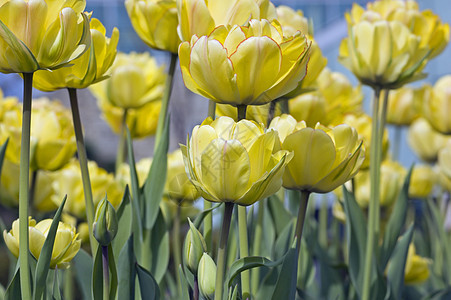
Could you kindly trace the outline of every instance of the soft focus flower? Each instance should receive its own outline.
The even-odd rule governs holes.
[[[315,92],[305,93],[293,98],[288,101],[290,115],[291,115],[298,121],[304,121],[308,127],[313,127],[319,122],[327,125],[326,119],[327,117],[326,111],[327,107],[326,101],[319,91],[313,91]]]
[[[181,150],[179,148],[168,155],[167,160],[167,176],[165,188],[165,193],[171,200],[175,201],[180,204],[186,201],[191,202],[195,200],[200,197],[200,195],[196,188],[190,181],[185,171],[185,167]]]
[[[247,107],[246,112],[246,119],[265,124],[265,127],[267,127],[268,118],[270,107],[270,103],[266,104],[257,106],[253,105]],[[237,121],[237,108],[233,106],[226,104],[216,104],[216,116],[226,116],[230,117],[236,121]],[[280,106],[276,104],[274,112],[274,116],[277,116],[281,114]]]
[[[372,118],[365,114],[356,115],[348,114],[343,119],[343,123],[347,124],[352,127],[356,129],[359,135],[359,138],[363,140],[363,145],[364,143],[366,153],[364,162],[361,167],[363,169],[368,169],[370,162],[371,145],[372,125]],[[389,143],[388,133],[387,129],[385,129],[383,138],[382,143],[382,158],[386,158],[385,157],[388,151]]]
[[[446,136],[436,132],[426,120],[422,118],[420,118],[413,122],[408,131],[408,142],[415,154],[425,162],[435,162],[437,159],[438,151],[445,146],[449,138]]]
[[[220,117],[213,121],[209,117],[199,126],[194,127],[191,138],[187,142],[187,146],[181,147],[189,177],[192,182],[198,189],[202,197],[213,202],[232,202],[247,206],[273,194],[280,189],[282,182],[282,174],[289,159],[287,151],[278,151],[278,142],[277,131],[271,130],[265,133],[263,126],[247,120],[242,120],[236,123],[230,117]]]
[[[202,257],[199,263],[198,273],[197,274],[199,287],[199,291],[204,298],[210,300],[214,299],[215,285],[215,281],[217,269],[216,265],[213,259],[205,252]]]
[[[137,174],[139,186],[142,187],[146,181],[152,162],[152,158],[143,158],[135,164],[135,167]],[[126,163],[122,163],[115,175],[117,180],[124,189],[127,184],[131,186],[130,166]]]
[[[2,49],[0,56],[0,72],[7,73],[28,73],[43,69],[56,69],[67,64],[79,56],[89,47],[90,37],[88,17],[82,13],[86,4],[85,0],[66,0],[60,1],[38,0],[33,1],[23,0],[2,0],[0,6],[0,49]]]
[[[410,87],[402,87],[398,89],[390,91],[389,94],[387,109],[387,123],[392,124],[398,126],[408,126],[416,119],[420,116],[420,109],[421,101],[423,101],[424,94],[428,91],[425,85],[424,87],[415,89]]]
[[[81,177],[81,173],[78,161],[74,159],[63,168],[53,174],[53,187],[57,193],[51,198],[58,206],[61,202],[63,198],[67,193],[67,202],[63,210],[81,219],[85,219],[86,215],[85,200],[83,190],[83,186]],[[98,166],[95,162],[91,161],[87,163],[90,176],[94,206],[95,206],[107,195],[110,202],[116,208],[119,206],[122,199],[122,190],[120,185],[114,178],[114,176]]]
[[[56,170],[60,168],[70,160],[74,155],[76,151],[76,146],[70,111],[59,102],[50,100],[46,98],[33,99],[31,127],[31,142],[30,167],[34,170],[40,169],[45,170]],[[3,119],[0,125],[0,140],[5,141],[9,136],[9,141],[6,156],[11,162],[18,164],[20,159],[20,153],[22,122],[21,104],[16,102],[15,108],[8,111],[4,112]]]
[[[118,53],[115,61],[109,72],[112,76],[108,79],[91,86],[90,89],[96,98],[100,101],[108,102],[117,107],[125,109],[133,108],[137,109],[150,102],[161,99],[163,93],[166,76],[164,72],[164,67],[159,67],[153,57],[148,53],[137,53],[133,52],[129,54]]]
[[[427,165],[416,165],[413,169],[410,181],[408,194],[410,198],[417,198],[424,199],[431,195],[432,191],[434,187],[438,181],[437,175],[431,166]]]
[[[449,139],[446,145],[439,151],[438,156],[438,164],[440,168],[440,171],[451,180],[451,139]]]
[[[207,251],[207,247],[204,238],[200,232],[193,224],[189,218],[188,220],[190,228],[186,236],[184,246],[183,254],[183,258],[187,268],[194,274],[197,274],[199,263],[203,254],[203,253]]]
[[[451,117],[450,119],[451,111],[451,75],[447,75],[438,80],[434,86],[432,92],[429,97],[424,97],[423,111],[423,116],[427,119],[434,129],[438,131],[443,134],[451,134]]]
[[[65,269],[69,267],[70,262],[80,249],[81,242],[78,238],[78,234],[73,226],[60,222],[59,223],[55,238],[50,264],[50,268],[55,269],[56,267],[59,269]],[[31,254],[37,259],[39,258],[43,246],[52,222],[52,219],[45,219],[36,224],[36,221],[30,217],[29,220],[29,245]],[[4,240],[8,248],[16,258],[19,256],[19,224],[18,220],[15,220],[12,225],[12,229],[7,233],[6,229],[3,233]]]
[[[314,128],[307,127],[304,121],[297,123],[293,117],[287,114],[274,118],[269,127],[276,129],[279,133],[282,150],[293,151],[294,157],[288,164],[283,177],[283,186],[288,189],[294,189],[304,191],[322,193],[330,192],[350,179],[357,173],[364,159],[364,149],[355,129],[345,124],[330,128],[325,127],[319,124]]]
[[[243,25],[251,19],[266,19],[271,21],[276,18],[276,14],[274,6],[269,0],[233,0],[229,1],[215,0],[177,0],[177,5],[179,24],[178,30],[181,38],[185,41],[190,41],[193,35],[202,36],[207,36],[217,27],[223,25]]]
[[[139,36],[149,47],[161,50],[165,50],[173,53],[177,53],[178,47],[181,41],[177,33],[177,28],[178,24],[176,3],[175,0],[126,0],[125,3],[126,8],[133,27]]]
[[[431,262],[431,260],[420,256],[416,254],[415,247],[413,243],[411,243],[408,250],[407,259],[405,267],[404,278],[405,283],[409,285],[421,283],[427,280],[429,276],[429,265]]]
[[[72,61],[70,66],[51,71],[45,70],[38,71],[34,74],[33,81],[34,87],[43,91],[51,91],[63,88],[73,88],[80,89],[85,88],[92,84],[100,81],[106,78],[105,74],[112,64],[116,55],[116,49],[119,38],[119,31],[114,27],[111,38],[107,38],[105,28],[98,19],[92,18],[90,22],[91,42],[90,48],[78,58]]]
[[[305,75],[308,58],[310,54],[310,44],[302,33],[298,32],[293,36],[284,36],[281,28],[277,21],[259,20],[252,19],[247,26],[234,26],[229,29],[225,26],[219,26],[208,36],[193,36],[190,42],[183,42],[179,49],[180,64],[184,81],[188,89],[218,103],[235,105],[258,105],[265,104],[288,93],[295,88]]]

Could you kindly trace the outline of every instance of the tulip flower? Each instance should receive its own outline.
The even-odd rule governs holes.
[[[116,49],[119,38],[119,31],[114,28],[110,39],[105,36],[106,32],[105,28],[98,19],[92,18],[90,22],[91,42],[90,48],[78,58],[72,61],[70,66],[51,71],[43,70],[38,71],[34,74],[33,81],[34,87],[43,91],[53,91],[59,89],[66,88],[83,89],[94,83],[98,82],[107,78],[106,73],[114,61],[116,54]]]
[[[72,259],[79,251],[81,243],[74,227],[63,222],[59,222],[55,238],[50,264],[50,268],[55,269],[56,267],[59,269],[64,269],[68,268]],[[39,257],[52,222],[52,219],[47,219],[43,220],[38,223],[30,217],[29,220],[29,234],[30,252],[37,260]],[[15,220],[12,225],[12,229],[7,233],[6,229],[3,233],[4,240],[8,248],[15,257],[19,257],[19,224],[18,220]]]
[[[311,192],[324,193],[330,192],[355,176],[364,160],[364,149],[355,129],[347,125],[340,125],[332,128],[328,128],[321,125],[317,124],[315,128],[308,128],[304,122],[297,123],[295,119],[289,115],[283,115],[275,118],[269,126],[279,131],[280,142],[282,150],[293,151],[293,158],[288,164],[283,177],[283,185],[285,188]]]
[[[293,36],[284,36],[283,31],[277,21],[257,20],[253,19],[245,26],[236,25],[230,28],[223,26],[219,26],[208,36],[199,37],[194,35],[190,42],[183,42],[179,49],[180,64],[184,81],[188,89],[218,103],[235,105],[258,105],[265,104],[292,91],[305,76],[308,58],[310,54],[310,44],[302,33],[298,32]]]
[[[185,167],[181,150],[179,148],[173,152],[168,155],[167,176],[165,188],[165,194],[172,200],[176,201],[180,205],[186,201],[191,202],[199,198],[200,195],[196,188],[190,181],[185,171]]]
[[[181,41],[177,33],[177,28],[178,24],[176,3],[175,0],[126,0],[125,3],[126,9],[134,29],[142,40],[150,47],[156,49],[168,51],[173,53],[177,53],[178,47]]]
[[[200,260],[197,275],[199,283],[199,290],[201,295],[206,299],[210,300],[214,299],[215,285],[215,280],[217,269],[216,265],[212,258],[207,253],[203,253],[202,257]]]
[[[408,193],[410,198],[414,198],[425,199],[430,196],[432,192],[434,187],[438,181],[437,175],[431,166],[427,165],[416,165],[413,169],[410,181],[409,189]]]
[[[190,180],[196,187],[205,199],[214,202],[231,202],[245,206],[250,205],[280,190],[283,171],[289,159],[287,151],[277,151],[278,141],[277,132],[272,130],[265,133],[263,126],[247,120],[242,120],[236,123],[230,117],[220,117],[213,122],[209,117],[201,125],[194,128],[191,138],[187,141],[187,145],[181,147]]]
[[[413,243],[409,245],[409,246],[405,268],[404,275],[404,280],[407,285],[419,284],[425,281],[429,278],[429,265],[431,262],[431,260],[420,256],[416,253],[415,247]]]
[[[435,162],[437,159],[438,153],[446,144],[449,139],[447,136],[443,135],[438,132],[436,132],[426,120],[422,118],[415,120],[409,128],[408,135],[408,143],[416,155],[421,159],[426,162]]]
[[[86,51],[90,45],[90,35],[88,18],[83,12],[86,4],[85,0],[59,1],[38,0],[34,1],[16,0],[6,0],[1,2],[0,9],[0,49],[4,49],[0,55],[0,72],[7,73],[31,73],[38,70],[55,69],[65,66]]]
[[[451,134],[451,120],[450,116],[451,112],[451,91],[450,87],[451,83],[451,75],[447,75],[439,79],[433,87],[432,92],[428,97],[424,97],[423,102],[422,112],[424,116],[436,131],[447,135]]]
[[[107,200],[106,196],[97,206],[96,212],[93,225],[93,234],[94,236],[101,246],[108,246],[112,242],[116,235],[118,230],[118,222],[116,212],[114,208],[111,203]]]
[[[245,24],[250,19],[263,19],[272,20],[277,18],[274,6],[269,0],[233,0],[229,1],[215,0],[177,0],[177,5],[179,24],[178,30],[181,38],[185,41],[190,41],[193,35],[202,36],[208,36],[216,27],[224,25],[226,26],[241,25]]]
[[[390,91],[388,102],[387,113],[387,123],[392,124],[398,126],[406,126],[410,125],[413,121],[419,117],[420,108],[420,104],[423,98],[428,91],[427,86],[416,89],[409,87],[402,87],[396,90]]]
[[[448,140],[447,144],[439,151],[438,156],[438,164],[440,168],[441,173],[443,173],[450,181],[451,179],[451,140]]]
[[[193,274],[197,274],[198,270],[199,263],[203,254],[203,253],[207,251],[207,247],[204,238],[191,221],[188,218],[190,228],[187,234],[185,239],[183,255],[186,266]]]

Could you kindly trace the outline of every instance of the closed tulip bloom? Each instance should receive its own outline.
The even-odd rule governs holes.
[[[185,85],[192,91],[221,104],[242,105],[262,105],[282,96],[293,90],[305,76],[307,63],[310,52],[310,44],[302,33],[298,32],[293,36],[284,36],[281,28],[277,21],[257,20],[253,19],[245,26],[234,26],[229,29],[225,26],[219,26],[208,36],[193,36],[190,42],[183,42],[179,49],[180,64]]]
[[[282,115],[281,117],[277,117],[271,122],[270,127],[279,131],[282,150],[293,151],[293,158],[288,164],[283,177],[283,186],[288,189],[320,193],[326,193],[333,190],[355,176],[364,160],[364,149],[355,129],[347,125],[340,125],[333,128],[328,128],[318,124],[313,128],[307,127],[304,121],[297,123],[295,119],[289,115]]]
[[[115,61],[110,70],[110,78],[91,86],[90,89],[96,98],[101,99],[101,101],[107,101],[112,105],[124,109],[137,109],[150,102],[161,99],[163,93],[166,77],[163,67],[158,67],[156,60],[147,53],[140,54],[133,52],[129,54],[118,53]]]
[[[50,264],[50,269],[65,269],[70,266],[70,262],[80,249],[81,241],[78,236],[74,227],[63,222],[59,222],[55,238]],[[29,220],[29,245],[31,254],[37,259],[39,258],[43,246],[52,222],[52,219],[45,219],[36,224],[36,221],[30,217]],[[14,256],[18,258],[19,252],[19,224],[18,220],[15,220],[12,225],[12,229],[8,232],[6,230],[2,233],[7,246]]]
[[[444,147],[449,139],[447,136],[441,134],[433,129],[429,123],[423,118],[420,118],[415,121],[412,124],[409,128],[408,135],[408,143],[416,155],[421,159],[426,162],[433,162],[437,161],[438,151]]]
[[[178,24],[176,2],[175,0],[126,0],[125,3],[126,9],[134,29],[142,40],[150,47],[156,49],[168,51],[173,53],[177,53],[178,47],[181,42],[177,32],[177,28]]]
[[[407,285],[412,285],[421,283],[425,281],[429,278],[429,264],[431,264],[431,260],[427,258],[419,256],[416,252],[414,244],[412,242],[409,246],[406,263],[405,268],[404,276],[404,280]]]
[[[451,140],[448,140],[447,144],[439,151],[438,156],[438,164],[442,173],[451,180]]]
[[[423,104],[423,112],[422,110],[424,116],[432,126],[436,130],[440,133],[450,135],[451,133],[451,117],[450,119],[451,111],[451,75],[447,75],[438,80],[434,86],[430,95],[430,97],[425,97]]]
[[[210,300],[214,299],[215,285],[215,281],[217,269],[216,265],[213,259],[205,252],[200,260],[197,275],[199,283],[199,290],[201,294],[205,299]]]
[[[254,106],[248,106],[246,112],[246,119],[254,121],[258,123],[263,123],[267,127],[268,116],[270,108],[270,104]],[[230,117],[236,121],[238,120],[237,111],[236,107],[226,104],[216,104],[216,116],[226,116]],[[280,106],[276,105],[274,113],[274,116],[277,116],[281,114]]]
[[[53,188],[55,189],[55,193],[52,199],[59,206],[65,194],[67,196],[67,201],[64,210],[66,212],[81,219],[86,219],[86,211],[81,174],[78,160],[73,160],[63,168],[53,174]],[[117,209],[123,197],[123,192],[119,183],[115,180],[114,176],[98,166],[95,162],[91,161],[87,163],[90,176],[94,206],[96,206],[105,196],[106,193],[110,202]]]
[[[420,105],[427,90],[426,86],[417,89],[409,87],[402,87],[396,90],[390,91],[389,96],[387,111],[387,123],[399,126],[408,126],[416,119],[420,116]]]
[[[89,47],[90,41],[89,23],[88,18],[83,12],[86,4],[85,0],[65,0],[61,1],[41,0],[30,1],[26,0],[3,0],[0,5],[0,47],[2,51],[0,55],[0,72],[7,73],[29,73],[45,69],[56,69],[64,66],[81,55]]]
[[[243,25],[250,19],[264,19],[271,20],[276,19],[276,12],[272,3],[267,0],[233,0],[229,1],[215,0],[177,0],[177,5],[179,25],[178,29],[180,37],[185,41],[190,41],[193,35],[202,36],[207,36],[217,27],[223,25]]]
[[[213,202],[231,202],[245,206],[250,205],[277,192],[281,186],[284,169],[289,159],[287,151],[278,151],[278,139],[277,132],[273,130],[265,132],[263,126],[247,120],[242,120],[236,123],[230,117],[220,117],[213,121],[209,117],[199,126],[194,127],[191,138],[187,141],[187,145],[181,147],[189,178],[199,191],[202,197]]]
[[[51,71],[45,70],[38,71],[34,74],[33,81],[34,88],[44,91],[53,91],[58,89],[67,88],[83,89],[94,83],[98,82],[107,78],[106,73],[114,61],[116,54],[116,49],[119,37],[119,31],[115,27],[110,38],[106,37],[106,29],[98,19],[92,18],[90,22],[91,44],[90,48],[78,58],[72,61],[70,66]]]
[[[182,153],[180,148],[169,154],[167,160],[167,176],[165,188],[165,193],[168,197],[170,199],[180,204],[186,202],[190,203],[200,197],[200,195],[196,188],[190,181],[185,171],[185,167]]]
[[[431,166],[427,165],[416,165],[413,169],[410,181],[408,195],[409,193],[409,197],[414,198],[426,199],[432,192],[434,187],[438,181],[437,175]]]
[[[32,170],[42,169],[43,170],[57,170],[67,163],[74,155],[76,151],[76,146],[70,111],[58,101],[51,101],[47,98],[33,99],[31,127],[31,143],[30,166]],[[0,139],[3,141],[9,137],[9,143],[6,153],[6,157],[13,163],[19,164],[20,156],[21,133],[22,123],[21,104],[17,103],[16,108],[4,113],[3,120],[0,124]]]

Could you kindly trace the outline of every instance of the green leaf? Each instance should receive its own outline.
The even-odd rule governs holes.
[[[108,265],[110,272],[110,287],[109,296],[110,300],[114,300],[116,297],[118,282],[117,270],[115,261],[114,256],[112,245],[108,245]]]
[[[20,272],[19,268],[17,268],[14,276],[7,288],[5,294],[5,299],[8,300],[14,300],[21,299],[20,277]]]
[[[230,287],[229,291],[228,300],[235,300],[239,299],[238,296],[238,285],[233,286],[235,287]]]
[[[230,268],[228,272],[228,280],[227,278],[228,287],[231,287],[235,278],[243,271],[257,267],[267,267],[271,268],[280,265],[285,260],[283,259],[274,262],[264,257],[256,256],[251,256],[249,257],[245,257],[238,260],[233,263]]]
[[[408,192],[410,181],[412,171],[413,167],[411,167],[406,177],[401,191],[395,204],[386,227],[380,254],[380,261],[379,265],[381,271],[385,270],[387,264],[394,249],[400,235],[402,227],[403,227],[406,219],[408,203]]]
[[[157,219],[159,211],[159,206],[162,198],[166,180],[167,166],[167,155],[169,143],[169,122],[170,116],[168,116],[164,125],[162,136],[158,145],[157,146],[147,179],[144,184],[145,214],[145,228],[152,229]]]
[[[141,210],[142,205],[140,205],[142,197],[140,195],[139,183],[136,168],[134,155],[133,148],[133,144],[130,132],[127,127],[126,131],[127,135],[128,158],[130,169],[132,192],[133,201],[131,201],[133,206],[132,215],[132,230],[134,235],[138,237],[138,241],[142,242],[143,238],[143,228]]]
[[[276,196],[274,195],[268,198],[267,204],[273,220],[275,225],[276,233],[280,234],[282,231],[292,219],[293,218],[292,214],[285,209],[283,202],[279,200],[280,199]]]
[[[129,238],[131,233],[132,225],[132,205],[130,199],[130,194],[128,184],[125,189],[122,201],[117,211],[118,227],[118,231],[115,237],[112,242],[114,255],[118,256],[123,247]]]
[[[93,264],[92,258],[85,250],[81,249],[79,251],[72,261],[75,272],[75,277],[81,290],[82,296],[83,294],[83,299],[87,300],[91,300],[92,298],[91,288]]]
[[[274,291],[272,295],[272,300],[285,299],[295,299],[297,278],[296,274],[297,272],[297,252],[295,248],[295,244],[290,248],[284,258],[282,266]]]
[[[149,244],[150,242],[149,253],[144,253],[141,255],[148,255],[151,257],[151,261],[150,272],[154,275],[157,282],[161,282],[162,279],[167,271],[168,266],[170,257],[169,240],[169,233],[166,227],[166,223],[163,215],[160,209],[158,213],[156,221],[152,229]]]
[[[156,300],[160,299],[160,292],[159,287],[155,279],[150,272],[145,269],[139,265],[137,264],[136,263],[136,268],[140,287],[141,295],[142,299],[151,300]]]
[[[218,208],[222,205],[222,203],[218,203],[209,209],[203,211],[197,215],[193,223],[194,224],[196,228],[200,228],[201,225],[206,216],[214,210]]]
[[[92,273],[92,287],[93,299],[96,300],[102,300],[103,298],[103,277],[102,256],[102,246],[98,245],[94,261]]]
[[[346,226],[348,250],[349,269],[350,277],[357,294],[361,297],[362,293],[361,289],[363,285],[365,258],[367,235],[367,230],[366,221],[362,211],[355,199],[353,194],[351,194],[343,185],[344,204],[344,208],[346,216]]]
[[[179,265],[178,268],[182,289],[180,297],[181,300],[190,300],[188,285],[186,278],[181,265]]]
[[[295,222],[293,218],[291,218],[291,222],[287,224],[280,234],[275,243],[274,250],[274,255],[275,259],[283,258],[290,248],[294,234],[294,226],[295,226],[294,222]]]
[[[131,236],[127,242],[120,253],[118,263],[118,299],[125,300],[131,300],[135,299],[135,289],[136,267],[135,269],[136,261],[133,246],[134,245],[133,236]]]
[[[435,291],[429,295],[423,298],[422,300],[446,300],[451,299],[451,287],[447,287],[449,288],[442,289]]]
[[[401,299],[401,296],[404,285],[404,274],[407,257],[409,246],[411,242],[413,234],[413,230],[414,226],[412,224],[403,236],[399,240],[394,249],[392,257],[391,257],[387,272],[387,281],[390,286],[390,293],[392,299]]]
[[[46,238],[39,257],[36,268],[35,275],[33,299],[37,300],[41,299],[43,293],[46,286],[46,282],[52,256],[53,249],[56,235],[62,212],[67,199],[67,194],[63,200],[55,214]]]
[[[56,269],[54,273],[54,278],[53,287],[52,296],[53,300],[62,300],[61,293],[59,286],[58,273]]]

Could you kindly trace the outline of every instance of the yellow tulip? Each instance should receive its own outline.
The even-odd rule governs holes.
[[[235,105],[258,105],[265,104],[292,91],[305,76],[308,58],[310,54],[310,44],[302,33],[298,32],[293,36],[285,37],[277,21],[257,20],[253,19],[245,26],[234,26],[229,29],[225,26],[219,26],[208,36],[197,37],[193,36],[190,42],[185,42],[180,45],[179,52],[180,64],[184,81],[188,89],[218,103]]]
[[[256,106],[248,106],[246,112],[246,119],[254,121],[258,123],[263,123],[267,127],[268,116],[270,107],[270,103],[262,105]],[[236,107],[226,104],[216,104],[216,116],[226,116],[230,117],[236,121],[238,120],[237,111]],[[277,104],[275,107],[274,116],[277,116],[281,114],[280,108]]]
[[[91,42],[91,47],[82,55],[71,62],[71,66],[57,69],[52,71],[44,70],[38,71],[34,74],[33,81],[34,88],[44,91],[53,91],[58,89],[67,88],[83,89],[94,83],[98,82],[107,78],[106,73],[112,64],[116,55],[116,49],[119,38],[119,31],[114,27],[111,38],[105,36],[106,32],[105,28],[98,19],[92,18],[90,22]]]
[[[406,263],[405,267],[404,278],[405,283],[409,285],[421,283],[425,281],[429,278],[429,264],[431,264],[431,260],[420,256],[416,254],[415,247],[412,242],[409,246]]]
[[[443,134],[451,135],[451,117],[450,119],[451,111],[451,75],[447,75],[438,80],[434,86],[431,93],[429,97],[424,97],[423,102],[423,116],[427,119],[434,129],[438,131]]]
[[[90,87],[91,92],[101,101],[108,102],[112,105],[124,109],[137,109],[150,102],[161,99],[163,93],[166,76],[164,72],[164,67],[158,67],[156,60],[147,53],[140,54],[133,52],[129,54],[118,53],[115,61],[110,70],[111,77]]]
[[[191,138],[187,141],[187,145],[181,147],[188,175],[191,181],[198,189],[202,197],[213,202],[231,202],[246,206],[254,203],[277,192],[280,188],[282,183],[282,174],[289,159],[287,151],[278,151],[278,141],[277,132],[273,130],[265,132],[263,126],[247,120],[242,120],[236,123],[230,117],[220,117],[213,121],[209,117],[199,126],[194,127]]]
[[[283,115],[275,118],[271,123],[269,127],[278,130],[282,149],[289,151],[293,151],[294,157],[288,164],[283,177],[283,186],[288,189],[293,189],[303,191],[322,193],[330,192],[356,175],[364,159],[364,149],[355,129],[347,125],[340,125],[333,128],[328,128],[318,124],[313,128],[307,127],[304,121],[297,123],[295,119],[289,115]]]
[[[133,27],[139,36],[149,47],[174,53],[177,53],[178,47],[181,42],[177,32],[177,28],[178,24],[176,2],[175,0],[126,0],[125,3],[126,8]]]
[[[419,117],[420,108],[420,104],[423,99],[428,91],[426,86],[417,89],[409,87],[402,87],[396,90],[390,91],[389,95],[387,111],[387,123],[399,126],[406,126],[410,125],[413,121]]]
[[[55,238],[50,264],[50,268],[55,269],[56,267],[59,269],[65,269],[69,267],[70,262],[80,249],[81,241],[78,236],[74,227],[63,222],[59,222]],[[45,219],[36,224],[36,221],[30,217],[29,220],[29,245],[31,254],[37,259],[39,258],[43,246],[52,222],[52,219]],[[18,258],[19,252],[19,224],[18,220],[15,220],[12,225],[12,229],[8,232],[6,230],[2,233],[7,246],[14,256]]]
[[[432,192],[434,187],[438,181],[437,175],[431,166],[427,165],[416,165],[413,169],[410,181],[409,189],[408,193],[410,198],[416,198],[425,199],[430,196]]]
[[[81,55],[89,47],[90,41],[89,21],[87,16],[83,12],[86,4],[85,0],[66,0],[60,1],[38,0],[33,1],[23,0],[2,0],[0,6],[0,49],[2,49],[0,56],[0,72],[7,73],[30,73],[38,70],[49,69],[56,69],[64,66]]]
[[[183,41],[190,41],[193,35],[202,36],[207,36],[217,27],[223,25],[228,26],[239,25],[243,25],[250,19],[264,19],[271,20],[276,19],[276,12],[273,4],[267,0],[233,0],[229,1],[215,0],[177,0],[177,5],[179,25],[178,31]]]
[[[408,142],[410,146],[416,155],[421,159],[426,162],[435,162],[437,159],[438,151],[445,146],[449,138],[446,136],[436,132],[426,120],[422,118],[415,120],[409,128],[408,135]]]
[[[205,299],[210,300],[214,299],[215,285],[215,281],[217,269],[216,265],[213,259],[209,256],[207,252],[204,252],[200,260],[197,275],[199,283],[199,292]]]
[[[76,150],[76,146],[70,111],[58,101],[51,101],[47,98],[33,99],[31,127],[31,148],[30,161],[32,170],[57,170],[67,163],[74,155]],[[0,124],[0,140],[5,141],[9,136],[9,143],[6,153],[6,157],[12,162],[18,164],[20,159],[21,129],[22,123],[21,104],[17,103],[15,108],[4,113],[2,122]]]
[[[363,143],[365,147],[366,154],[365,159],[361,167],[363,169],[368,169],[370,162],[369,156],[370,158],[371,149],[372,121],[371,117],[365,114],[356,115],[350,114],[343,117],[343,123],[347,124],[355,128],[359,134],[359,138],[363,140]],[[382,143],[382,157],[384,158],[388,152],[389,144],[388,132],[385,128]]]
[[[170,199],[175,201],[181,204],[185,202],[189,203],[199,198],[200,195],[196,188],[190,181],[185,171],[185,167],[181,150],[180,148],[169,154],[168,153],[167,164],[168,162],[167,171],[167,176],[165,188],[165,193]]]
[[[81,219],[86,219],[86,212],[82,181],[80,168],[78,160],[73,160],[59,171],[53,173],[53,188],[55,189],[55,193],[52,199],[59,206],[63,198],[67,193],[67,200],[64,211]],[[96,206],[105,196],[106,193],[109,200],[114,207],[118,208],[122,199],[122,190],[120,184],[115,180],[114,176],[98,166],[93,160],[87,163],[90,176],[94,206]]]
[[[438,182],[441,187],[446,191],[451,192],[451,177],[448,176],[443,170],[443,166],[437,166],[436,165],[435,170],[438,175]]]
[[[313,127],[319,122],[328,125],[326,121],[327,116],[326,112],[327,108],[326,102],[324,98],[318,90],[314,92],[306,93],[293,98],[288,101],[290,114],[298,121],[305,121],[308,127]]]
[[[139,186],[142,187],[146,181],[152,162],[152,158],[143,158],[135,164],[136,171],[137,173]],[[123,163],[118,170],[115,175],[117,180],[121,185],[124,189],[127,184],[131,187],[130,167],[127,163]]]
[[[438,164],[440,168],[441,173],[442,173],[451,180],[451,138],[444,147],[439,151],[438,156]]]

